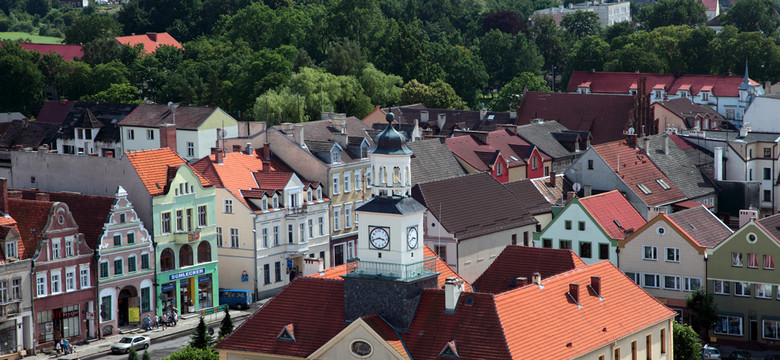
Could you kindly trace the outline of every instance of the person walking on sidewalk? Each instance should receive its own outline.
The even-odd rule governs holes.
[[[163,313],[161,319],[161,324],[164,331],[167,327],[168,317],[166,313]]]
[[[151,329],[151,319],[148,313],[144,320],[145,330],[148,331]]]
[[[55,341],[55,353],[59,356],[61,349],[61,344],[59,339]]]
[[[154,325],[155,329],[159,329],[160,323],[159,325],[160,319],[159,315],[156,314],[155,317],[154,321]]]

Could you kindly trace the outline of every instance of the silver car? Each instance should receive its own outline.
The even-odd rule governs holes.
[[[147,349],[151,343],[149,337],[143,336],[125,336],[112,346],[111,349],[112,353],[128,353],[131,347],[135,348],[136,350]]]

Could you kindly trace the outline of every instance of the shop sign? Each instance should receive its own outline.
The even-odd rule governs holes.
[[[173,283],[169,283],[167,284],[163,284],[161,290],[161,291],[165,291],[174,290],[175,288],[175,284]]]
[[[241,281],[243,282],[247,282],[248,280],[248,274],[246,270],[243,270],[241,276]]]
[[[131,322],[140,322],[140,317],[139,308],[135,307],[129,307],[128,310],[128,321]]]
[[[293,268],[293,263],[292,259],[289,259],[288,257],[287,262],[287,268]]]
[[[169,275],[169,279],[172,281],[197,275],[206,273],[205,272],[205,268],[200,268],[198,269],[190,270]]]
[[[64,318],[78,317],[79,313],[79,310],[74,310],[70,311],[64,312],[62,314],[63,319]]]
[[[199,232],[189,233],[188,236],[188,241],[191,242],[195,242],[200,240],[200,232],[198,231]]]
[[[198,281],[200,282],[198,283],[209,282],[211,281],[211,274],[208,275],[199,277]]]

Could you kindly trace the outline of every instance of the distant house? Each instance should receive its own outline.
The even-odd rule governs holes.
[[[418,141],[408,141],[407,145],[412,152],[411,162],[412,184],[431,182],[466,175],[467,173],[452,153],[440,139],[427,139]]]
[[[58,44],[48,44],[26,43],[20,43],[19,45],[24,49],[30,51],[35,51],[41,54],[46,54],[53,52],[60,55],[65,61],[69,61],[83,58],[84,54],[82,47],[82,45]],[[88,0],[83,0],[85,4]],[[82,6],[86,7],[87,5]]]
[[[138,106],[133,104],[105,103],[86,101],[77,101],[67,114],[61,123],[57,136],[57,151],[66,154],[90,155],[120,157],[123,155],[119,123]]]
[[[493,112],[483,108],[477,111],[463,110],[433,109],[427,108],[420,104],[394,107],[381,111],[393,113],[397,122],[402,125],[418,125],[421,130],[423,138],[436,137],[451,137],[456,130],[492,131],[500,129],[502,125],[514,125],[517,117],[516,111],[502,112]],[[376,123],[381,114],[377,113],[366,118],[365,122],[371,124]]]
[[[549,15],[556,19],[556,23],[560,23],[560,19],[567,14],[574,13],[578,11],[587,11],[596,13],[600,24],[605,27],[610,26],[616,23],[627,21],[631,21],[631,9],[628,3],[619,1],[614,1],[606,2],[602,1],[598,2],[594,1],[592,2],[575,3],[570,3],[568,7],[560,6],[535,11],[534,14],[545,15]]]
[[[546,153],[552,157],[552,167],[551,171],[562,172],[585,150],[590,147],[592,138],[590,131],[584,131],[570,130],[557,121],[553,120],[546,121],[533,121],[529,124],[516,126],[514,130],[518,135],[527,141],[537,146],[542,152]]]
[[[147,54],[154,53],[158,47],[166,45],[175,47],[183,50],[183,46],[167,32],[157,33],[149,32],[145,34],[116,37],[116,39],[120,44],[132,46],[139,45],[143,45],[144,51]]]
[[[719,129],[724,120],[723,116],[718,113],[710,107],[694,103],[688,98],[676,98],[674,99],[659,101],[651,105],[654,116],[653,116],[656,127],[656,133],[673,132],[679,132],[690,129],[701,130]]]
[[[56,143],[57,133],[59,125],[44,123],[24,119],[22,120],[13,120],[10,122],[0,123],[0,149],[4,149],[8,150],[13,149],[26,149],[30,150],[42,147],[49,149],[56,148]]]
[[[712,20],[720,15],[720,8],[718,0],[699,0],[697,1],[705,6],[705,11],[708,20]]]
[[[517,197],[524,206],[534,217],[537,221],[536,232],[547,226],[552,219],[552,206],[553,202],[550,202],[538,187],[542,184],[541,186],[555,188],[555,182],[563,179],[563,175],[555,176],[552,175],[546,178],[526,179],[502,184]],[[525,239],[521,245],[530,246],[530,239]]]
[[[751,131],[763,133],[780,133],[780,129],[777,125],[778,117],[778,109],[780,109],[780,94],[774,94],[770,95],[756,97],[751,105],[746,111],[744,117],[745,124],[750,124]]]

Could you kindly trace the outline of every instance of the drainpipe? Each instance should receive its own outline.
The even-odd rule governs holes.
[[[34,322],[32,325],[35,330],[33,333],[32,342],[32,355],[36,355],[37,343],[37,314],[35,311],[34,301],[37,296],[36,288],[35,287],[36,283],[35,264],[35,260],[31,260],[31,271],[30,269],[31,277],[30,285],[31,291],[31,311],[32,315],[30,320]]]
[[[258,255],[258,244],[256,232],[257,220],[257,215],[253,213],[253,229],[252,231],[254,239],[253,241],[254,243],[254,279],[253,283],[254,291],[253,303],[257,301],[259,293],[258,292],[258,287],[257,285],[259,280],[258,261],[257,257]]]
[[[98,340],[102,339],[102,331],[99,327],[100,315],[101,314],[100,307],[100,299],[99,292],[100,278],[99,274],[100,266],[99,268],[100,262],[99,261],[101,256],[100,255],[99,249],[94,251],[93,258],[95,265],[94,269],[97,270],[94,272],[95,278],[95,301],[93,304],[93,310],[95,326],[95,333]],[[91,270],[90,277],[93,275]]]

